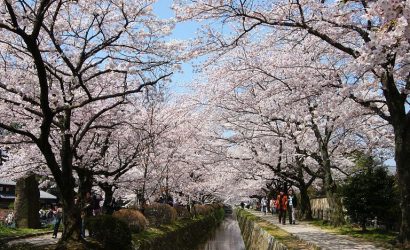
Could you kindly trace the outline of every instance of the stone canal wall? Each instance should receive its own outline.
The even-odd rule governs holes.
[[[170,225],[165,225],[157,230],[153,229],[144,231],[137,236],[133,236],[133,249],[136,250],[190,250],[195,249],[206,240],[212,231],[221,223],[224,218],[224,208],[220,208],[215,210],[212,214],[205,216],[201,216],[194,219],[186,219],[180,220]]]
[[[282,250],[289,249],[281,243],[276,239],[268,232],[261,227],[255,219],[251,216],[247,216],[245,212],[240,212],[239,209],[236,214],[239,225],[245,245],[247,250]]]

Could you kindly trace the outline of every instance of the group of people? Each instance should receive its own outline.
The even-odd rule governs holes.
[[[96,194],[91,195],[91,193],[87,191],[84,203],[82,207],[81,216],[81,234],[84,239],[86,237],[85,233],[86,225],[86,220],[91,217],[100,215],[102,213],[102,209],[101,208],[100,203],[102,199],[101,197],[96,195]],[[90,235],[92,235],[92,232],[89,232]]]
[[[295,195],[294,194],[293,190],[289,190],[288,194],[286,194],[282,191],[277,195],[276,199],[272,198],[269,202],[269,206],[268,205],[268,201],[267,197],[263,197],[261,200],[261,211],[265,213],[265,215],[266,215],[268,211],[268,207],[269,207],[272,214],[277,213],[279,218],[279,223],[286,224],[286,213],[288,214],[289,220],[289,224],[296,224],[295,211],[297,207],[297,199]]]
[[[100,204],[101,198],[95,194],[93,195],[92,196],[90,192],[88,192],[82,205],[81,206],[81,231],[82,237],[86,238],[85,237],[85,232],[86,226],[85,226],[87,218],[101,214],[102,210]],[[53,215],[54,221],[53,238],[56,238],[63,216],[63,212],[62,207],[60,204],[58,204],[51,210]],[[79,201],[78,197],[75,200],[76,205]]]
[[[15,221],[13,220],[15,220],[14,216],[14,212],[10,212],[10,214],[9,212],[5,219],[5,222],[6,226],[11,226],[13,225]]]

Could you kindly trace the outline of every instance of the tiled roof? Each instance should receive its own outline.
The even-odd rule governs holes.
[[[57,197],[51,194],[44,191],[41,191],[40,189],[40,199],[57,199]]]
[[[6,195],[0,194],[0,198],[3,199],[15,199],[15,196],[13,195]]]
[[[0,185],[16,185],[16,182],[12,181],[13,180],[4,179],[0,179]]]
[[[49,193],[40,190],[40,199],[57,199],[57,197]],[[16,184],[16,182],[10,180],[4,179],[0,179],[0,185],[10,185],[15,186]],[[13,195],[0,194],[0,198],[7,199],[13,199],[16,197]]]

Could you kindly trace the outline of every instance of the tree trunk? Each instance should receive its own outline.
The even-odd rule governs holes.
[[[360,225],[361,223],[361,228],[362,232],[366,232],[367,231],[366,224],[366,219],[362,219]]]
[[[104,183],[99,185],[101,189],[102,189],[104,193],[104,197],[103,208],[104,213],[111,214],[113,213],[111,206],[112,201],[114,192],[112,186],[106,183]]]
[[[312,220],[312,212],[310,203],[310,199],[308,193],[308,188],[312,183],[315,178],[315,177],[312,176],[309,181],[305,182],[305,175],[303,165],[303,161],[302,161],[298,158],[297,157],[298,177],[298,181],[299,185],[298,187],[300,191],[300,197],[301,195],[300,201],[298,206],[299,206],[301,213],[301,218],[304,220]],[[299,151],[299,148],[297,148],[297,151]]]
[[[315,123],[313,118],[314,116],[314,111],[315,107],[310,107],[309,110],[312,115],[311,123],[312,121],[312,128],[315,134],[315,136],[319,145],[320,154],[320,158],[318,162],[322,168],[324,173],[324,186],[328,203],[329,203],[330,213],[330,223],[335,226],[340,226],[338,225],[344,224],[344,218],[342,205],[341,200],[338,193],[337,186],[332,176],[332,166],[330,156],[328,149],[328,144],[332,133],[331,129],[326,128],[324,137],[322,135],[319,128]]]
[[[343,225],[345,221],[344,219],[343,208],[340,195],[339,195],[337,186],[332,176],[330,160],[327,153],[327,149],[322,149],[322,156],[323,162],[322,166],[324,171],[324,186],[327,200],[329,205],[330,213],[330,223],[335,226]]]
[[[59,187],[62,198],[63,210],[63,223],[64,227],[62,236],[58,244],[57,249],[85,249],[85,241],[81,237],[81,214],[78,200],[75,204],[75,197],[76,193],[74,190],[76,183],[73,174],[73,154],[71,146],[71,134],[66,132],[69,131],[71,118],[71,111],[67,110],[65,113],[64,125],[66,130],[62,130],[62,147],[60,153],[61,157],[62,175],[62,182]],[[81,194],[83,188],[80,177],[80,182],[79,193]]]
[[[410,131],[407,127],[407,130],[404,126],[401,128],[395,128],[395,158],[398,176],[398,181],[401,200],[400,204],[401,210],[401,221],[399,239],[404,245],[409,246],[410,244]]]
[[[406,101],[408,97],[404,95],[398,90],[393,73],[387,66],[385,72],[381,78],[381,81],[383,85],[383,94],[384,94],[390,115],[389,123],[393,126],[395,138],[395,157],[396,165],[400,196],[401,221],[399,237],[399,241],[405,245],[405,247],[410,246],[410,112],[406,110]]]
[[[311,220],[312,218],[312,212],[310,203],[310,199],[308,193],[307,187],[305,185],[301,185],[299,188],[301,197],[299,207],[300,205],[301,215],[303,220]]]
[[[341,201],[341,199],[338,193],[336,184],[331,176],[327,176],[329,175],[327,173],[324,182],[326,195],[330,210],[330,223],[335,226],[338,226],[344,224],[344,220],[343,209]]]
[[[85,203],[85,198],[87,197],[87,193],[90,193],[91,195],[91,191],[93,186],[93,180],[92,175],[90,172],[81,170],[77,170],[78,175],[79,179],[79,188],[78,192],[80,197],[79,197],[81,201],[81,204]]]
[[[75,249],[81,249],[81,243],[85,243],[84,242],[81,237],[81,220],[80,211],[79,207],[74,204],[74,197],[66,199],[63,194],[63,201],[62,199],[63,207],[63,232],[62,236],[59,241],[57,249],[74,249],[72,246],[75,245]]]

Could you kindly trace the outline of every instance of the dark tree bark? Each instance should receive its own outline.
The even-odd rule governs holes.
[[[104,196],[103,209],[104,213],[110,214],[113,212],[111,207],[113,198],[114,191],[113,190],[113,186],[106,183],[100,183],[99,186],[103,191],[105,195]]]
[[[312,213],[309,195],[308,194],[308,189],[306,185],[300,185],[299,188],[300,192],[300,196],[301,196],[299,204],[299,208],[301,212],[301,216],[303,220],[312,220]]]
[[[403,97],[400,99],[396,89],[386,88],[384,91],[388,101],[391,115],[391,124],[393,125],[395,137],[395,157],[397,172],[399,192],[401,199],[400,205],[401,209],[401,220],[399,240],[406,245],[410,245],[410,112],[406,114]],[[392,77],[387,77],[385,85],[390,87],[394,82]],[[396,95],[389,93],[391,92],[396,93]]]

